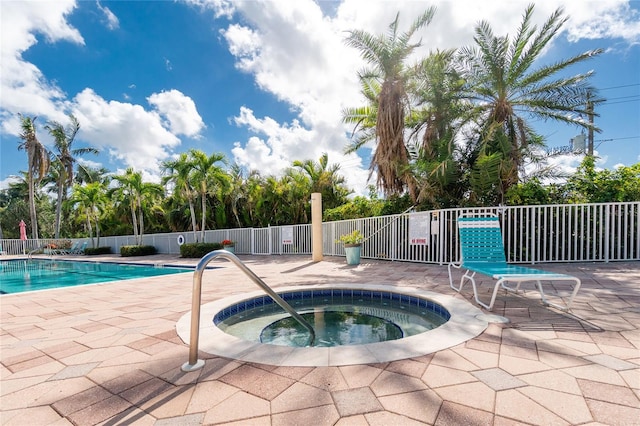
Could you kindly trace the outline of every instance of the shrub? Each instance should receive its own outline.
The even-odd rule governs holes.
[[[223,249],[222,244],[218,243],[187,243],[180,246],[180,254],[182,258],[200,258],[212,251]]]
[[[111,254],[111,247],[105,246],[104,247],[90,248],[88,247],[84,249],[84,254],[87,255],[94,255]]]
[[[122,257],[139,256],[153,255],[157,253],[156,247],[149,245],[129,245],[127,246],[121,246],[120,250],[120,254]]]
[[[354,230],[350,233],[341,235],[338,241],[344,243],[342,244],[349,245],[360,244],[364,241],[364,237],[362,233],[358,230]]]

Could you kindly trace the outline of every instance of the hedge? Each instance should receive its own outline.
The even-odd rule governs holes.
[[[140,256],[153,255],[157,253],[157,249],[153,246],[149,245],[129,245],[125,246],[120,246],[120,253],[121,257]]]
[[[111,249],[108,245],[103,247],[91,248],[88,247],[84,249],[84,254],[87,255],[94,255],[111,254]]]
[[[207,254],[212,251],[219,250],[223,248],[222,244],[218,243],[187,243],[180,246],[180,254],[182,258],[201,258]]]

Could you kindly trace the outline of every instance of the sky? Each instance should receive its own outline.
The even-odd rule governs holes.
[[[15,175],[27,169],[27,153],[18,150],[20,127],[19,114],[37,117],[37,137],[50,148],[53,141],[43,126],[51,120],[66,124],[69,112],[78,118],[81,128],[72,147],[96,147],[101,153],[80,155],[79,163],[120,173],[131,166],[149,181],[160,181],[161,163],[193,148],[210,153],[219,152],[245,169],[278,176],[296,160],[317,160],[327,152],[330,164],[340,164],[340,172],[356,194],[366,194],[375,177],[368,180],[372,146],[348,155],[343,153],[352,135],[352,127],[341,122],[343,108],[365,105],[356,74],[364,65],[358,51],[344,44],[349,30],[360,29],[376,34],[384,33],[398,12],[402,31],[431,4],[438,8],[432,23],[417,34],[423,41],[414,58],[425,56],[429,51],[473,45],[473,30],[481,20],[488,21],[497,35],[515,34],[528,1],[462,0],[453,1],[351,0],[336,1],[288,0],[243,1],[207,0],[165,1],[23,1],[0,1],[0,155],[0,188],[6,188]],[[537,1],[533,20],[539,25],[560,5],[570,19],[540,59],[543,65],[596,48],[605,49],[603,54],[569,69],[571,74],[595,70],[592,82],[606,101],[596,108],[596,124],[602,131],[594,136],[599,168],[608,169],[640,162],[640,1],[607,0],[587,1]],[[534,128],[545,137],[549,149],[564,147],[581,129],[551,122],[533,121]],[[547,159],[552,165],[571,173],[581,161],[583,156],[563,155]]]

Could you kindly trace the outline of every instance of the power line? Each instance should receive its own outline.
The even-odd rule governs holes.
[[[640,86],[640,83],[633,83],[635,84],[631,84],[625,85],[615,86],[604,88],[600,88],[597,90],[607,90],[621,88],[629,87]]]
[[[640,98],[636,99],[633,99],[621,101],[613,102],[605,102],[601,105],[609,105],[625,103],[634,102],[640,101]]]
[[[635,95],[624,96],[612,98],[608,98],[604,101],[607,102],[613,100],[624,99],[631,98],[635,98],[640,97],[640,94],[633,94]]]
[[[602,142],[618,140],[635,139],[640,138],[640,136],[631,136],[629,137],[623,137],[606,139],[598,140],[593,141],[595,142]]]

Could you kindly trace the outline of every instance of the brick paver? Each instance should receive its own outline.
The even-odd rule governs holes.
[[[390,425],[585,424],[590,423],[631,425],[640,423],[640,262],[547,264],[544,269],[575,274],[584,281],[570,315],[541,305],[534,291],[521,296],[499,292],[493,314],[506,316],[510,323],[491,323],[482,334],[462,344],[430,354],[385,363],[328,367],[287,367],[238,361],[200,353],[206,363],[203,369],[185,374],[179,367],[187,361],[188,347],[176,334],[175,322],[190,310],[192,273],[38,292],[0,296],[0,424],[5,425],[95,425],[100,424],[173,425],[230,424],[259,425]],[[342,258],[329,258],[314,264],[306,256],[239,257],[271,287],[335,283],[377,283],[424,289],[472,301],[470,290],[459,295],[449,288],[445,266],[364,260],[358,267],[347,267]],[[227,261],[213,261],[214,270],[204,272],[202,303],[256,290],[256,286]],[[163,263],[192,264],[196,262],[163,255],[128,260]]]

